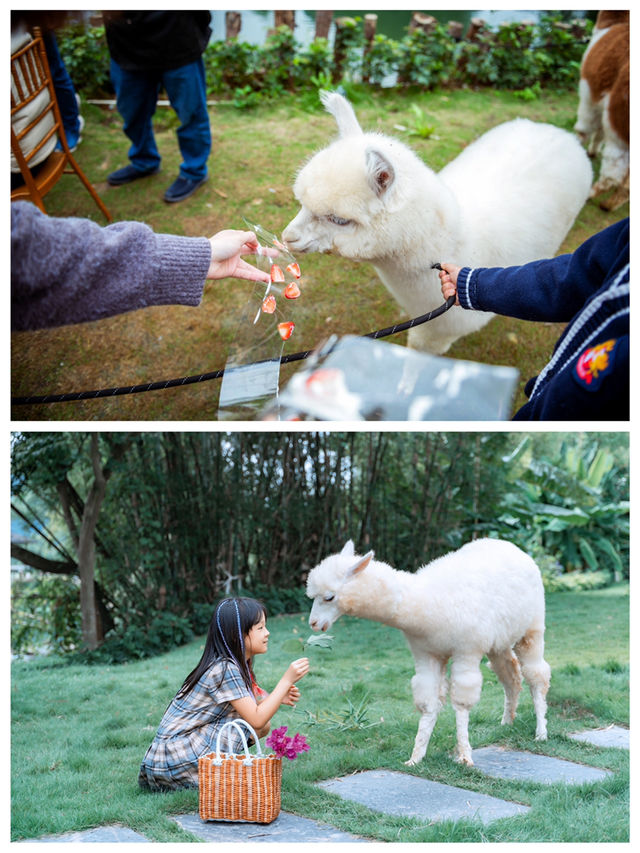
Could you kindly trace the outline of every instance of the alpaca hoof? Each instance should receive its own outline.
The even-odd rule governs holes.
[[[546,741],[547,739],[547,732],[542,732],[544,733],[536,734],[535,739],[535,741]]]
[[[465,754],[456,756],[456,762],[468,766],[474,766],[474,763],[470,754]]]
[[[414,766],[418,764],[418,760],[414,759],[415,758],[410,758],[410,759],[405,762],[404,761],[405,766]]]

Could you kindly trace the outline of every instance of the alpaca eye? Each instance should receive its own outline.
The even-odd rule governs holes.
[[[329,593],[324,596],[324,600],[325,602],[329,602],[333,601],[335,597],[334,594]]]
[[[341,218],[334,214],[329,214],[326,218],[330,223],[340,226],[345,226],[351,224],[352,220],[346,219]]]

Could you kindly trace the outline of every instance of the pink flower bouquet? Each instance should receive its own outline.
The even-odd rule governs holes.
[[[288,727],[284,726],[272,731],[265,741],[265,745],[273,750],[276,755],[292,760],[296,758],[299,753],[309,751],[309,746],[304,735],[297,733],[292,737],[286,736],[287,728]]]

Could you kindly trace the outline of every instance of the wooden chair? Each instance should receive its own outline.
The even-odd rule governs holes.
[[[46,213],[42,199],[63,174],[76,174],[109,222],[112,216],[83,172],[68,147],[53,83],[51,77],[44,44],[39,28],[35,27],[32,40],[11,54],[11,150],[25,184],[11,190],[11,200],[26,199],[31,201]],[[58,138],[63,150],[54,150]]]

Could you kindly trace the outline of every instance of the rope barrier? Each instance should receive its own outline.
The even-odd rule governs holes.
[[[221,378],[225,372],[224,368],[210,372],[178,378],[134,385],[59,394],[19,396],[11,398],[11,403],[15,406],[49,404],[112,397],[185,386]],[[414,319],[363,335],[362,337],[377,339],[387,337],[407,330],[436,318],[451,308],[456,300],[452,295],[439,307]],[[309,350],[283,356],[280,360],[280,365],[303,360],[310,356],[313,350]],[[254,362],[257,364],[265,362]]]

